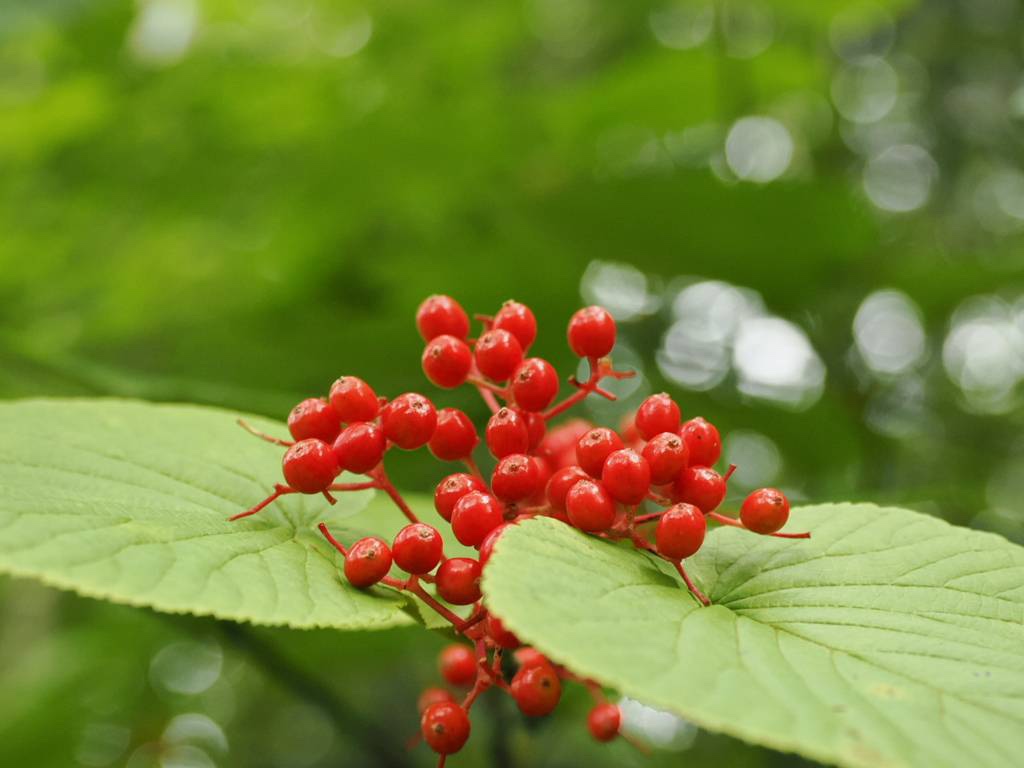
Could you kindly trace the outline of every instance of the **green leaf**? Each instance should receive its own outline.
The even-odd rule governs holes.
[[[738,529],[717,529],[687,567],[715,604],[700,608],[675,577],[650,556],[579,533],[551,519],[533,519],[511,529],[501,538],[485,573],[484,592],[491,608],[523,639],[578,672],[653,705],[676,712],[702,726],[763,745],[844,766],[1017,766],[1024,752],[1024,550],[995,535],[953,527],[938,519],[905,510],[841,503],[796,509],[788,529],[813,531],[811,541],[760,537]]]
[[[388,627],[412,622],[407,599],[383,588],[362,592],[351,588],[339,575],[340,558],[314,528],[321,519],[346,543],[369,533],[392,535],[405,521],[382,494],[378,500],[369,492],[339,494],[337,506],[330,506],[322,496],[287,496],[253,517],[232,523],[226,518],[260,501],[280,478],[281,449],[245,433],[235,422],[239,414],[210,408],[113,400],[35,400],[0,405],[0,572],[39,579],[47,584],[115,602],[263,624],[351,629]],[[283,434],[281,424],[251,418],[260,429]]]

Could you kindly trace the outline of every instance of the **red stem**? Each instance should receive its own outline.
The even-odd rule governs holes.
[[[332,535],[327,526],[326,522],[320,522],[318,528],[322,534],[333,547],[339,551],[342,555],[347,557],[347,549]]]
[[[285,447],[291,447],[295,442],[289,441],[274,437],[256,429],[244,419],[238,418],[237,422],[242,428],[251,434],[261,439],[273,444]]]
[[[681,561],[673,561],[673,564],[692,594],[705,606],[711,605],[711,601],[700,591],[688,575]]]
[[[710,512],[707,516],[722,524],[748,530],[741,521],[716,512]],[[795,539],[807,539],[811,538],[810,532],[792,533],[784,533],[776,532],[768,535],[780,538]]]
[[[588,358],[590,369],[590,376],[586,382],[579,382],[573,378],[569,381],[579,389],[543,414],[544,420],[550,420],[564,412],[587,397],[590,393],[596,393],[610,400],[617,400],[615,395],[599,386],[600,381],[607,376],[616,379],[630,378],[635,375],[635,371],[614,371],[608,358]]]
[[[664,514],[664,510],[659,512],[643,514],[635,517],[633,521],[634,524],[641,524],[658,519]]]
[[[228,520],[233,521],[253,515],[257,513],[283,495],[297,493],[297,491],[287,486],[275,484],[273,493],[256,505],[244,511],[229,517]]]
[[[420,522],[417,516],[408,505],[390,480],[382,463],[368,473],[376,482],[376,486],[385,492],[400,509],[410,522],[415,523]]]

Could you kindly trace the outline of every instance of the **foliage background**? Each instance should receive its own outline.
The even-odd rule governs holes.
[[[47,0],[3,4],[0,14],[0,396],[123,396],[208,403],[281,417],[298,398],[321,392],[342,372],[363,375],[387,395],[423,386],[412,314],[423,295],[443,291],[484,313],[512,295],[533,305],[543,330],[536,349],[568,373],[563,323],[582,301],[606,301],[621,319],[623,356],[644,372],[618,410],[594,410],[592,417],[614,418],[649,392],[667,388],[693,413],[718,421],[741,468],[736,489],[770,481],[809,501],[860,499],[897,503],[1024,541],[1020,381],[1024,373],[1024,229],[1022,12],[1014,0],[693,2],[499,1],[463,4],[251,0]],[[255,632],[99,604],[6,580],[0,588],[0,763],[42,766],[378,765],[380,745],[415,731],[414,696],[429,681],[441,638],[407,630],[373,634]],[[597,749],[584,739],[579,701],[551,722],[525,725],[505,711],[484,722],[463,765],[596,765],[790,765],[800,761],[685,728],[649,763],[621,745]],[[445,471],[422,455],[404,456],[398,474],[406,488],[427,490]],[[438,398],[484,415],[468,392]],[[419,749],[409,764],[431,762]]]

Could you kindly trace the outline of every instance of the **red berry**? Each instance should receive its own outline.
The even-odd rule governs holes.
[[[358,540],[349,548],[344,560],[344,574],[351,585],[359,589],[367,588],[378,582],[386,576],[392,566],[392,554],[386,543],[381,539],[374,537],[369,537]]]
[[[656,485],[671,483],[688,464],[688,453],[685,441],[673,431],[660,433],[649,440],[642,449],[642,454],[649,464],[651,473],[651,482]]]
[[[465,339],[469,332],[469,319],[466,313],[459,303],[450,297],[442,295],[434,295],[427,298],[419,307],[416,316],[417,329],[424,340],[428,342],[441,335],[450,335],[460,339]]]
[[[640,406],[637,411],[634,422],[641,437],[645,440],[650,440],[655,436],[664,432],[677,432],[680,427],[681,412],[678,406],[668,394],[662,393],[649,396]]]
[[[606,530],[613,524],[615,516],[615,504],[612,497],[600,482],[588,479],[577,482],[566,495],[566,509],[570,522],[581,530],[594,533]]]
[[[790,508],[788,500],[782,492],[774,488],[764,488],[753,491],[744,501],[741,508],[740,517],[744,526],[750,530],[760,534],[770,534],[779,531],[787,522]]]
[[[451,335],[441,335],[431,340],[425,348],[421,358],[422,367],[428,379],[437,386],[444,388],[455,388],[464,383],[468,377],[472,364],[472,354],[466,342]]]
[[[340,468],[346,471],[361,474],[368,472],[379,464],[383,458],[386,448],[386,440],[382,429],[373,422],[357,422],[346,427],[334,442],[332,449]]]
[[[723,501],[727,492],[726,481],[715,470],[702,466],[691,466],[682,471],[675,482],[672,494],[673,501],[691,504],[697,507],[706,514],[715,510]]]
[[[706,530],[706,520],[700,509],[691,504],[679,503],[666,510],[660,518],[656,529],[655,538],[658,552],[665,557],[676,561],[689,557],[697,552],[704,541]]]
[[[337,461],[329,445],[321,440],[312,439],[298,441],[288,449],[283,458],[282,465],[284,478],[289,486],[299,492],[312,494],[324,491],[333,483],[340,471]]]
[[[436,567],[443,555],[443,541],[440,533],[433,527],[423,523],[413,523],[402,528],[396,536],[392,546],[392,553],[395,564],[407,573],[419,575],[428,573]]]
[[[595,478],[601,476],[604,462],[611,453],[624,447],[623,441],[616,432],[608,428],[600,427],[590,430],[578,439],[576,446],[576,453],[577,463],[590,475]]]
[[[547,460],[556,469],[576,464],[576,444],[581,437],[594,427],[592,423],[576,418],[557,425],[546,434],[537,447],[536,453]]]
[[[457,704],[449,702],[441,702],[430,705],[421,715],[421,732],[424,740],[434,752],[443,755],[453,754],[462,749],[470,734],[470,720],[465,710]]]
[[[510,685],[511,693],[522,713],[530,717],[547,716],[558,706],[561,694],[561,682],[555,669],[550,664],[539,664],[520,668],[513,677]]]
[[[509,503],[520,501],[529,497],[536,493],[541,486],[541,477],[537,466],[531,457],[521,454],[513,454],[501,459],[497,465],[492,476],[491,485],[494,495],[503,501]]]
[[[524,412],[524,416],[526,420],[529,438],[528,450],[533,451],[538,447],[545,436],[547,428],[547,423],[542,414],[534,412]]]
[[[589,730],[594,739],[600,742],[606,742],[612,740],[618,735],[621,724],[621,715],[619,707],[613,704],[605,702],[594,706],[589,713],[587,722]]]
[[[479,550],[479,559],[481,566],[486,565],[493,551],[494,545],[511,523],[503,523],[491,531],[485,538],[481,544]]]
[[[452,693],[446,689],[437,687],[427,687],[419,696],[417,702],[417,709],[421,714],[430,706],[437,703],[449,702],[454,703],[455,699]]]
[[[558,394],[559,384],[557,373],[553,366],[543,358],[529,358],[523,361],[513,374],[511,385],[512,394],[516,404],[523,410],[530,412],[542,411],[549,406]]]
[[[643,442],[635,423],[636,411],[627,413],[621,418],[619,426],[619,433],[625,444],[630,445],[637,442]]]
[[[387,404],[382,412],[381,423],[385,437],[401,449],[412,450],[421,447],[427,443],[433,435],[437,422],[437,414],[434,406],[428,398],[416,393],[407,393],[397,397]]]
[[[552,666],[549,660],[542,654],[534,648],[530,647],[522,647],[514,652],[514,657],[520,668],[543,665]]]
[[[507,407],[503,407],[491,416],[486,426],[485,435],[486,442],[491,453],[499,459],[511,454],[528,452],[529,448],[529,433],[528,422],[522,413]]]
[[[536,337],[537,329],[536,320],[532,312],[526,305],[511,300],[506,302],[495,316],[492,324],[492,328],[509,331],[518,341],[524,353],[530,347]]]
[[[494,496],[478,491],[471,491],[463,496],[455,505],[451,521],[453,531],[458,541],[467,546],[479,546],[487,535],[504,521],[504,511],[502,505]]]
[[[485,376],[497,382],[504,382],[509,378],[524,358],[523,349],[518,340],[511,332],[500,328],[496,328],[486,332],[477,340],[474,351],[477,368]]]
[[[472,649],[468,646],[460,644],[452,644],[445,647],[439,655],[439,669],[443,678],[451,685],[466,687],[470,686],[475,682],[477,675],[477,659]]]
[[[489,614],[486,623],[486,630],[487,634],[496,644],[505,649],[513,650],[519,647],[521,643],[517,636],[506,628],[501,620],[493,614]]]
[[[479,441],[475,426],[466,414],[460,410],[453,408],[442,408],[437,413],[437,422],[435,430],[428,443],[429,450],[437,458],[444,461],[455,461],[469,458]]]
[[[446,601],[454,605],[469,605],[481,599],[480,583],[482,563],[470,558],[457,557],[445,560],[438,569],[435,575],[435,586],[439,595]]]
[[[629,505],[637,505],[647,496],[651,483],[651,471],[647,461],[634,450],[626,448],[615,451],[608,456],[603,465],[601,479],[604,486],[612,497],[618,502]]]
[[[603,307],[591,306],[578,310],[572,317],[568,326],[568,338],[569,344],[574,353],[581,357],[600,358],[607,356],[614,346],[616,338],[616,323],[611,314]]]
[[[684,423],[679,432],[687,445],[689,456],[689,463],[694,466],[713,466],[720,456],[722,447],[720,435],[716,427],[701,417],[697,417]]]
[[[534,491],[523,503],[532,506],[543,506],[546,501],[546,486],[552,474],[552,470],[549,462],[544,458],[537,456],[530,456],[530,461],[536,466],[538,481]]]
[[[287,422],[289,430],[295,440],[318,439],[328,443],[332,442],[337,436],[341,427],[340,419],[337,413],[331,405],[321,398],[309,398],[302,401],[293,408],[288,417]]]
[[[572,465],[558,470],[551,477],[547,485],[547,499],[552,508],[564,513],[566,509],[566,496],[571,488],[581,480],[591,478],[579,465]]]
[[[434,497],[435,508],[446,521],[450,522],[455,505],[460,499],[471,491],[486,491],[487,487],[483,481],[472,475],[464,473],[455,473],[443,479],[436,487]]]
[[[351,423],[369,421],[377,416],[379,409],[379,399],[373,389],[362,379],[352,376],[343,376],[336,380],[331,388],[329,398],[330,404],[334,409],[342,423]]]

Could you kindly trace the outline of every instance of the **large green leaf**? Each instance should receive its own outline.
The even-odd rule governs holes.
[[[1018,766],[1024,753],[1024,550],[995,535],[957,528],[931,517],[900,509],[841,503],[795,510],[790,528],[812,530],[810,541],[759,537],[737,529],[717,530],[687,566],[715,604],[703,609],[654,558],[579,533],[551,519],[533,519],[511,529],[500,540],[485,575],[484,590],[489,604],[517,634],[572,669],[656,706],[672,710],[705,727],[771,747],[846,766]]]
[[[259,501],[280,478],[281,449],[249,436],[234,423],[239,414],[208,408],[114,400],[40,400],[0,404],[0,572],[31,577],[90,596],[168,611],[295,627],[380,628],[411,622],[407,600],[382,588],[360,593],[339,579],[338,558],[314,528],[325,519],[343,541],[371,532],[392,534],[404,520],[383,496],[375,500],[370,492],[342,494],[333,508],[321,497],[286,497],[252,518],[232,523],[226,517]],[[280,424],[254,419],[263,430],[282,432]]]

